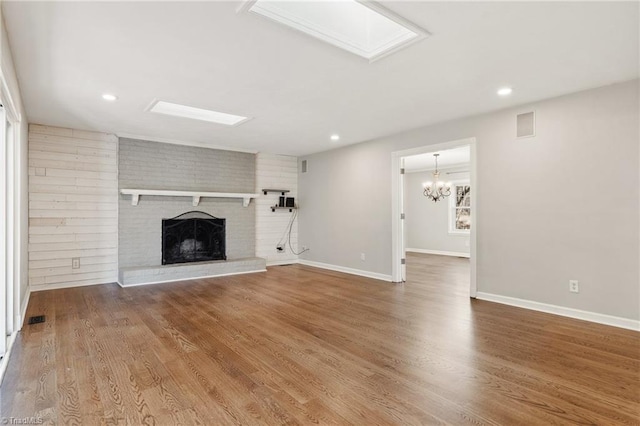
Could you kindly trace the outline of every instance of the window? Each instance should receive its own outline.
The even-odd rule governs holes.
[[[449,222],[449,233],[467,235],[470,233],[471,223],[471,188],[468,182],[462,182],[458,183],[454,183],[452,187],[452,194],[450,197]]]

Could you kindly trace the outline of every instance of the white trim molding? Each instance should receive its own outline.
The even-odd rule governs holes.
[[[505,296],[481,292],[477,292],[476,298],[482,300],[493,302],[536,311],[587,321],[636,331],[640,331],[640,321],[626,318],[619,317],[571,308]]]
[[[392,282],[392,278],[391,275],[383,274],[362,270],[340,266],[338,265],[328,264],[320,262],[306,260],[302,259],[298,259],[297,263],[304,265],[309,266],[350,274],[374,279],[388,282]]]
[[[287,260],[279,260],[267,261],[266,264],[267,267],[274,266],[285,266],[299,263],[297,259],[289,259]]]
[[[413,248],[406,248],[406,252],[413,252],[417,253],[428,254],[448,256],[470,258],[470,254],[462,252],[456,252],[436,250],[423,249]]]
[[[0,82],[1,86],[0,89],[0,93],[2,97],[5,108],[6,107],[8,114],[10,118],[17,122],[22,122],[22,117],[20,111],[16,107],[10,92],[4,73],[0,69]]]
[[[113,279],[105,281],[100,280],[93,282],[87,282],[83,281],[79,282],[67,282],[50,284],[38,285],[32,285],[30,291],[35,292],[51,290],[71,288],[90,286],[98,285],[109,284],[116,282],[115,276]]]

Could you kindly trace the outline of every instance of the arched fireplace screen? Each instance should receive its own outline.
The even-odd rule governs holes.
[[[226,240],[225,231],[225,219],[217,218],[204,212],[196,211],[191,211],[172,218],[162,220],[162,265],[215,260],[226,260],[225,245]]]

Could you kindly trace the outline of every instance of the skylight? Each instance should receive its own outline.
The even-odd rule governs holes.
[[[162,101],[155,101],[148,110],[148,111],[156,113],[181,117],[227,125],[232,126],[239,124],[249,119],[248,117],[239,116],[231,114],[198,108]]]
[[[380,58],[427,36],[427,32],[374,2],[361,3],[355,0],[288,1],[276,0],[257,0],[247,2],[245,8],[254,13],[264,16],[372,61]]]

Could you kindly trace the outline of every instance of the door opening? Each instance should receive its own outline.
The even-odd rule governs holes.
[[[407,150],[392,153],[392,275],[394,283],[406,281],[406,270],[407,248],[415,252],[450,256],[469,257],[470,278],[469,283],[469,295],[474,298],[477,292],[476,269],[476,220],[477,190],[475,137]],[[433,172],[433,166],[420,167],[420,162],[429,161],[433,165],[433,153],[446,154],[447,161],[444,168],[440,167],[440,180],[452,183],[450,195],[436,202],[422,195],[422,182],[416,185],[416,180],[425,177],[428,181]],[[415,228],[409,229],[410,225],[416,225],[417,221],[419,226],[430,225],[430,245],[436,238],[435,231],[454,238],[448,238],[440,235],[442,249],[420,249],[420,247],[410,247],[406,244],[426,246],[427,242],[419,242],[415,234]],[[425,211],[407,210],[411,202],[421,208],[440,203],[439,216],[446,215],[442,224],[428,223],[429,219],[422,217],[415,219]],[[411,200],[418,195],[425,200]],[[443,154],[439,160],[445,159]],[[454,165],[459,167],[447,167]]]

